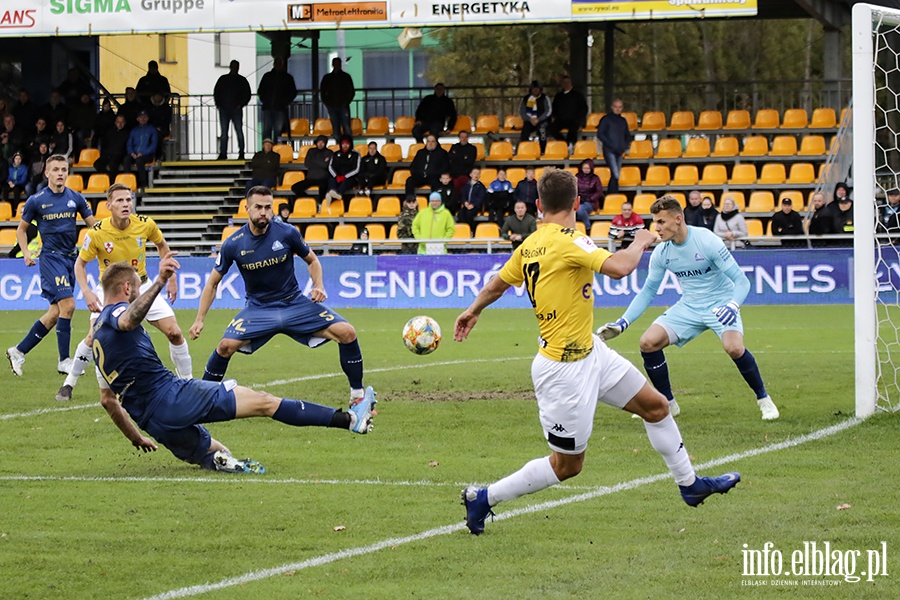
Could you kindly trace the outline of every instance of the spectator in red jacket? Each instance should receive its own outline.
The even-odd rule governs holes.
[[[621,213],[613,218],[610,230],[610,237],[619,241],[622,249],[628,248],[633,241],[636,233],[645,227],[644,221],[640,215],[633,212],[633,206],[630,200],[622,203]]]
[[[580,206],[577,211],[576,217],[585,224],[586,231],[590,231],[590,214],[595,211],[602,210],[604,193],[600,178],[594,172],[594,161],[591,159],[586,159],[579,165],[579,170],[576,176],[578,185],[578,192],[580,200]]]

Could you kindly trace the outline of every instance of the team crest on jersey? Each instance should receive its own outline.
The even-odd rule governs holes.
[[[272,247],[272,251],[278,251],[284,249],[284,246],[282,245],[280,241],[276,240],[273,244]]]
[[[700,252],[696,253],[694,258],[696,262],[697,261],[702,261],[706,259],[704,257]]]
[[[69,208],[73,208],[73,210],[76,206],[75,202],[73,200],[69,200],[67,203],[67,207]]]
[[[143,242],[142,237],[138,236],[137,238],[136,236],[136,243],[138,248],[142,248],[143,246]]]
[[[108,252],[106,253],[110,253],[112,252],[114,248],[114,244],[111,242],[105,242],[104,245],[104,249]]]

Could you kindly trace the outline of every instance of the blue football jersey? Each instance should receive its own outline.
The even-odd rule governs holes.
[[[75,255],[77,251],[77,215],[81,215],[84,219],[94,214],[82,195],[66,187],[57,195],[48,187],[28,198],[23,209],[22,220],[28,222],[36,221],[42,242],[42,252],[50,252],[69,255]]]
[[[293,256],[307,257],[310,250],[298,231],[294,226],[278,222],[271,222],[264,234],[255,237],[247,224],[240,228],[223,243],[215,268],[220,274],[225,275],[231,267],[233,263],[237,264],[245,284],[247,303],[264,304],[289,298],[301,293],[294,273]]]

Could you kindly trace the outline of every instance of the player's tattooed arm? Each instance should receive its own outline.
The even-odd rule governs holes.
[[[128,306],[127,310],[118,317],[118,329],[128,331],[137,328],[146,316],[156,297],[164,287],[168,279],[174,275],[176,269],[181,267],[174,258],[175,252],[169,252],[159,263],[159,274],[151,286]]]

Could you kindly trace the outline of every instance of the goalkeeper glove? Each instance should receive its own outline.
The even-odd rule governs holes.
[[[713,312],[719,322],[726,326],[729,326],[735,323],[739,314],[739,307],[737,303],[733,301],[730,301],[724,305],[719,306],[713,309]]]
[[[597,334],[603,341],[607,341],[616,337],[626,330],[630,324],[625,318],[619,318],[614,322],[605,324],[597,330]]]

